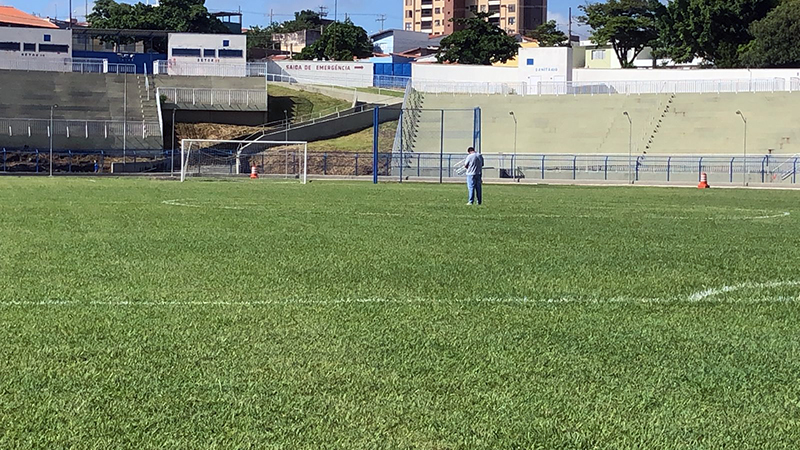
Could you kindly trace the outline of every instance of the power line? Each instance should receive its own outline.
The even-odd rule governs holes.
[[[384,29],[384,25],[387,18],[385,14],[381,14],[377,16],[379,17],[375,19],[376,21],[381,23],[381,26],[380,31],[383,31]]]

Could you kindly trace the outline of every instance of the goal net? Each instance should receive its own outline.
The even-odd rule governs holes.
[[[181,143],[181,181],[185,181],[187,177],[212,177],[235,176],[259,176],[293,178],[299,179],[305,184],[307,180],[307,164],[308,158],[306,141],[252,141],[183,139]]]

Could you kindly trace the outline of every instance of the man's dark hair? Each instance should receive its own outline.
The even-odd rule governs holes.
[[[468,153],[473,152],[475,151],[474,147],[469,147],[467,150]]]

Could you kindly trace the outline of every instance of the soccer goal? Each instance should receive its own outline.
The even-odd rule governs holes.
[[[187,177],[259,176],[293,178],[300,179],[304,185],[307,181],[308,167],[308,143],[304,141],[252,141],[183,139],[181,143],[181,181],[185,181]]]

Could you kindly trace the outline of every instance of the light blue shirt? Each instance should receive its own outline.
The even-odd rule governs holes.
[[[481,176],[484,163],[483,158],[479,153],[473,153],[468,155],[465,161],[466,173],[467,176]]]

